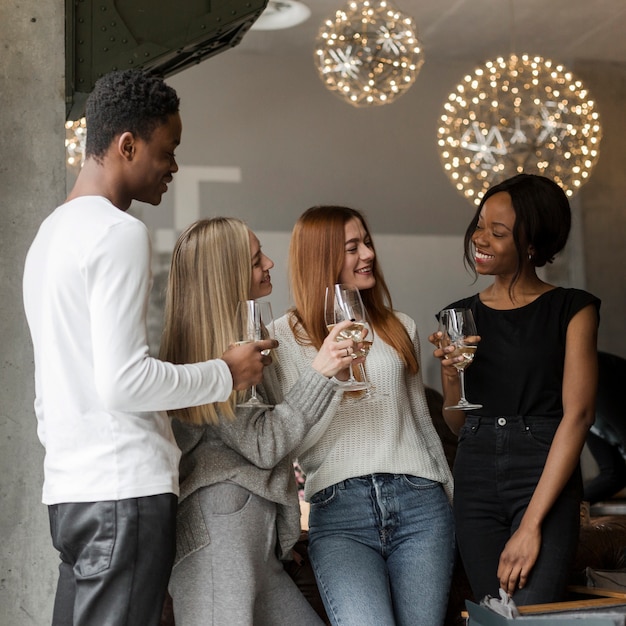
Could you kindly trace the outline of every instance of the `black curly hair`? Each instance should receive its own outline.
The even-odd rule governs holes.
[[[141,69],[132,69],[111,72],[98,79],[86,102],[86,121],[87,131],[85,155],[100,161],[116,136],[128,130],[141,139],[147,141],[156,127],[167,122],[169,116],[178,112],[180,101],[175,90],[166,84],[162,78]]]
[[[528,253],[528,245],[533,247],[532,263],[537,267],[542,267],[547,263],[552,263],[556,254],[563,249],[567,241],[571,226],[571,211],[569,202],[563,189],[554,181],[546,177],[533,174],[519,174],[491,187],[485,194],[476,212],[465,233],[465,251],[464,260],[467,267],[476,275],[473,253],[472,236],[475,231],[482,208],[487,200],[496,193],[505,192],[510,195],[515,215],[513,237],[518,255],[518,264],[517,271],[512,280],[511,286],[518,280],[524,258]]]

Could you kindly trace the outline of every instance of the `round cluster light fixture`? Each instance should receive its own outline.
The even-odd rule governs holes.
[[[353,0],[343,9],[336,11],[334,18],[325,20],[316,38],[315,61],[320,77],[327,88],[352,105],[358,107],[389,104],[407,91],[415,81],[424,61],[422,47],[417,37],[415,24],[412,18],[396,9],[386,0]]]
[[[511,56],[507,59],[501,58],[488,62],[463,79],[445,103],[438,130],[438,147],[444,170],[457,190],[476,206],[490,186],[519,173],[541,174],[554,179],[570,197],[586,182],[598,158],[602,133],[599,115],[587,89],[562,66],[538,56]]]

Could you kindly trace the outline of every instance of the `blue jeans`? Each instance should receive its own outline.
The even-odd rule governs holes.
[[[454,558],[454,535],[451,506],[440,483],[408,475],[374,474],[340,482],[317,493],[312,497],[309,524],[309,554],[328,616],[333,625],[376,626],[439,626],[444,621]]]
[[[454,467],[455,487],[454,510],[460,554],[476,600],[480,600],[487,594],[498,597],[499,582],[497,572],[500,556],[507,541],[519,526],[542,472],[559,420],[552,418],[514,416],[510,417],[489,418],[469,415],[459,434],[459,443]],[[578,542],[582,488],[581,473],[577,468],[542,523],[542,542],[538,559],[524,588],[515,592],[513,599],[519,605],[553,602],[563,599],[570,566],[575,555]]]

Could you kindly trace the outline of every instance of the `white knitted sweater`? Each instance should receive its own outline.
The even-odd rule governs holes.
[[[367,376],[375,388],[375,400],[364,401],[353,393],[337,393],[324,415],[310,431],[296,452],[300,464],[306,476],[305,499],[309,500],[314,493],[345,479],[377,473],[407,474],[430,479],[442,483],[449,497],[452,498],[452,479],[441,442],[432,423],[425,396],[421,371],[412,376],[404,366],[397,352],[374,334],[374,341],[366,361]],[[275,321],[276,338],[280,341],[277,357],[277,375],[284,393],[292,387],[315,356],[316,349],[298,344],[289,326],[289,313]],[[404,313],[395,312],[411,337],[419,363],[420,357],[420,345],[415,322]]]

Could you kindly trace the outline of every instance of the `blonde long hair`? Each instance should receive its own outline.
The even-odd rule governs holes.
[[[319,349],[328,333],[324,318],[323,305],[326,286],[338,283],[345,257],[345,224],[352,219],[359,219],[371,240],[370,230],[363,215],[357,210],[341,206],[315,206],[304,212],[294,226],[289,248],[289,270],[290,286],[295,305],[292,311],[291,328],[300,344],[310,344]],[[419,366],[412,342],[405,328],[393,312],[391,296],[376,258],[373,264],[373,271],[376,282],[373,288],[360,291],[369,320],[375,331],[385,342],[396,350],[405,365],[412,374],[417,373]]]
[[[219,358],[232,342],[234,335],[234,322],[237,302],[249,299],[251,279],[251,255],[249,229],[242,220],[231,218],[218,217],[194,222],[180,235],[173,252],[166,296],[164,327],[160,351],[161,359],[178,364],[199,362]],[[185,422],[199,425],[217,422],[219,412],[233,419],[236,396],[234,391],[228,401],[170,411],[172,415]]]

